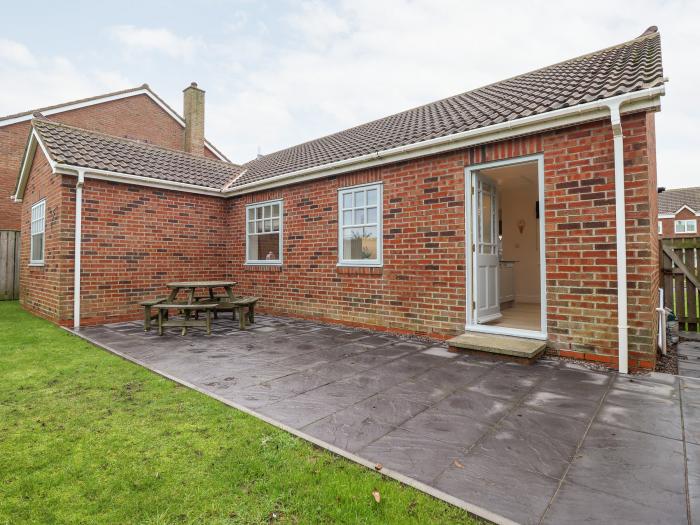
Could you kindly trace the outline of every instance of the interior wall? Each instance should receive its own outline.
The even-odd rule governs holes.
[[[506,182],[499,188],[502,229],[502,261],[517,261],[514,265],[514,275],[515,303],[540,303],[540,267],[539,222],[536,217],[536,204],[538,197],[537,184],[510,184]]]

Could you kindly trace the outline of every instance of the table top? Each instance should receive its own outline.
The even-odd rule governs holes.
[[[226,287],[230,287],[235,286],[238,282],[230,281],[187,281],[185,282],[175,282],[167,283],[166,287],[173,288],[209,288]]]

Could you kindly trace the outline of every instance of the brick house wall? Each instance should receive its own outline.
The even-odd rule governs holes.
[[[422,333],[444,337],[463,331],[465,320],[465,166],[537,153],[544,155],[545,185],[547,318],[550,351],[563,355],[617,364],[617,311],[613,140],[609,122],[605,120],[336,176],[233,198],[228,200],[87,179],[84,187],[83,324],[140,317],[137,301],[163,293],[165,281],[187,278],[230,278],[238,282],[239,293],[260,295],[262,311],[322,319],[401,332]],[[656,242],[656,187],[653,112],[623,116],[628,260],[630,367],[652,367],[655,360],[655,307],[657,292],[658,253],[653,247]],[[338,268],[338,189],[376,181],[383,182],[383,268]],[[284,201],[283,266],[245,266],[245,204],[279,198]],[[72,312],[72,273],[61,294],[60,322],[68,321]],[[72,207],[61,220],[72,231]],[[24,295],[23,304],[42,302],[40,297]],[[67,253],[72,253],[72,234],[63,239]],[[64,184],[72,194],[75,178],[65,177]]]
[[[141,140],[172,149],[182,150],[184,145],[184,128],[147,95],[141,94],[50,115],[50,119],[65,124],[122,137]],[[31,126],[31,121],[24,121],[6,126],[0,126],[0,229],[20,230],[21,207],[9,199],[14,193],[20,166]],[[205,156],[212,158],[218,158],[206,147]]]
[[[685,207],[672,218],[659,218],[658,221],[662,223],[663,232],[658,236],[661,238],[695,238],[700,236],[700,233],[675,233],[675,220],[681,220],[688,219],[697,221],[698,228],[700,228],[700,217],[690,211]]]

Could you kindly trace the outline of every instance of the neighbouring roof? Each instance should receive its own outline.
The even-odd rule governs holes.
[[[114,100],[143,94],[150,98],[163,109],[181,125],[185,125],[184,118],[180,115],[151,89],[148,84],[142,84],[141,86],[112,92],[91,97],[75,100],[4,116],[0,116],[0,127],[16,123],[17,122],[30,120],[35,113],[40,113],[46,116],[67,111]],[[229,159],[207,140],[205,140],[206,147],[210,149],[220,159],[228,161]]]
[[[89,169],[102,170],[172,182],[190,184],[219,190],[242,172],[242,166],[231,163],[212,159],[129,139],[122,138],[70,126],[42,118],[34,118],[32,124],[52,162]]]
[[[572,59],[377,120],[264,156],[245,164],[246,173],[235,182],[234,187],[259,180],[380,151],[496,124],[648,88],[660,86],[664,83],[661,55],[660,35],[655,27],[651,27],[641,36],[625,43]]]
[[[700,187],[690,187],[688,188],[667,189],[658,195],[658,204],[659,214],[675,214],[682,206],[687,206],[697,213],[700,213]]]

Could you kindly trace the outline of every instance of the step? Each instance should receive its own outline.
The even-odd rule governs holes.
[[[484,357],[509,360],[530,364],[540,357],[546,348],[546,342],[540,340],[510,336],[505,336],[473,332],[467,332],[447,341],[450,351],[457,352],[461,350]]]

